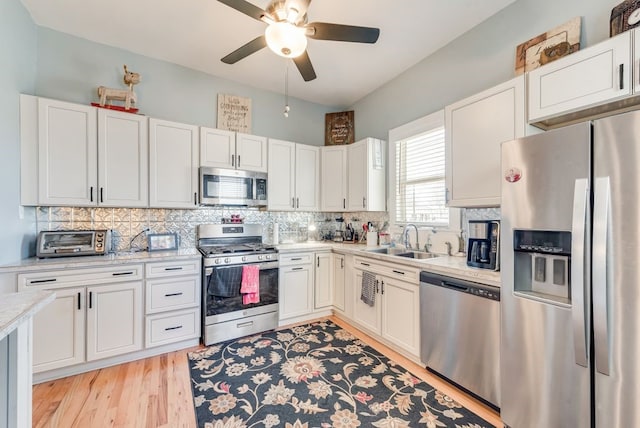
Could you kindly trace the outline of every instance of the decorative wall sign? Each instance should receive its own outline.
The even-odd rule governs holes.
[[[354,142],[354,111],[344,111],[346,112],[327,113],[325,116],[325,145],[337,145],[350,144]]]
[[[217,128],[232,131],[246,133],[250,134],[252,121],[251,110],[251,99],[232,95],[218,94],[217,123]]]
[[[610,25],[610,36],[614,36],[640,25],[640,0],[626,0],[613,8],[611,12]]]
[[[580,46],[581,18],[575,17],[569,21],[555,28],[537,36],[517,46],[516,51],[516,61],[515,66],[516,76],[532,70],[552,61],[579,50]]]

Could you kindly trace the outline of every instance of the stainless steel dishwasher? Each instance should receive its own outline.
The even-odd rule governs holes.
[[[450,380],[495,406],[500,408],[500,288],[426,272],[420,272],[421,358],[429,370]]]

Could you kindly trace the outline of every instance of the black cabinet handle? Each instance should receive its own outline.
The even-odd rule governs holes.
[[[90,189],[90,202],[93,202],[93,186],[91,186]]]
[[[296,198],[297,202],[297,208],[299,208],[299,198],[300,197]]]
[[[375,285],[376,283],[376,293],[380,292],[379,291],[379,280],[376,280]]]
[[[344,258],[341,258],[341,269],[345,268],[344,267]]]
[[[237,155],[237,167],[240,168],[240,155]]]
[[[318,262],[320,262],[320,258],[318,256],[317,258],[317,267],[320,267],[320,263]]]
[[[235,155],[231,155],[231,163],[232,167],[235,167]]]
[[[381,294],[384,295],[384,282],[382,279],[381,284]]]
[[[79,291],[77,294],[77,309],[80,310],[81,310],[81,294]]]
[[[366,206],[366,197],[363,197],[363,208],[367,207]]]
[[[94,293],[90,292],[89,293],[89,309],[93,308],[92,307],[92,294]]]
[[[131,275],[135,272],[131,271],[127,271],[129,272],[120,272],[112,273],[112,276],[118,276]]]
[[[168,267],[163,270],[168,271],[176,271],[181,270],[184,268],[182,267]]]
[[[198,204],[197,197],[197,192],[194,192],[194,205],[197,205]]]
[[[362,262],[360,262],[361,265],[369,267],[370,265],[370,264]]]
[[[622,90],[624,89],[624,64],[620,64],[619,67],[619,89]]]
[[[49,278],[51,279],[34,280],[30,281],[30,284],[49,283],[58,281],[57,280],[56,278]]]
[[[165,294],[165,297],[169,297],[180,296],[184,294],[182,292],[178,292],[176,293],[169,293]]]
[[[405,272],[394,270],[393,271],[393,272],[398,274],[405,275]]]
[[[346,198],[343,198],[343,209],[346,209]]]
[[[176,330],[182,328],[182,326],[177,326],[173,327],[169,327],[165,328],[165,332],[166,331]]]
[[[301,267],[295,267],[297,268],[292,268],[292,271],[296,271],[304,269]]]
[[[292,208],[295,208],[295,197],[292,197]]]
[[[291,261],[299,261],[303,259],[299,257],[298,257],[294,258],[291,258]]]
[[[103,187],[100,187],[100,202],[102,203],[104,202],[103,197]]]

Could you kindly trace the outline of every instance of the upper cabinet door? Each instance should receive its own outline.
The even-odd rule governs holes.
[[[235,168],[235,156],[236,136],[236,132],[210,128],[200,127],[200,166],[208,167],[227,168]]]
[[[528,93],[529,123],[540,122],[551,117],[586,109],[603,103],[627,96],[632,93],[631,72],[631,38],[633,32],[629,31],[588,48],[574,53],[529,72]]]
[[[123,207],[148,207],[148,119],[144,116],[104,109],[98,109],[98,158],[99,162],[98,175],[98,202],[100,206]]]
[[[235,165],[237,169],[260,172],[267,172],[267,138],[258,136],[240,133],[237,133],[236,140],[236,152]]]
[[[42,205],[93,206],[97,205],[97,117],[96,108],[53,100],[38,98],[38,202]]]
[[[367,179],[367,171],[368,167],[367,156],[367,141],[365,140],[347,146],[349,163],[348,174],[347,197],[348,203],[346,208],[350,211],[365,211],[367,206],[367,190],[368,186]]]
[[[446,107],[445,113],[446,186],[448,198],[448,207],[487,207],[500,205],[501,185],[500,146],[502,142],[521,137],[525,135],[525,118],[524,75],[516,78]]]
[[[322,211],[338,212],[342,212],[346,210],[347,164],[347,146],[326,146],[321,148],[321,203]]]
[[[296,209],[302,211],[318,211],[320,207],[320,147],[300,144],[296,144],[295,186],[296,201]]]
[[[276,211],[291,211],[295,209],[295,179],[294,175],[296,150],[296,144],[292,142],[270,139],[269,144],[267,192],[268,198],[268,209]]]
[[[198,155],[199,151],[198,136],[198,127],[194,126],[150,118],[149,122],[150,198],[150,208],[196,208],[198,204]]]

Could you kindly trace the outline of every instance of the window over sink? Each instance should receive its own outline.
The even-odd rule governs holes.
[[[391,221],[396,224],[413,223],[419,225],[449,228],[451,222],[454,229],[458,227],[459,219],[457,211],[446,207],[445,173],[445,144],[444,111],[442,110],[391,130],[389,134],[390,176],[390,189],[394,190],[390,198]]]

